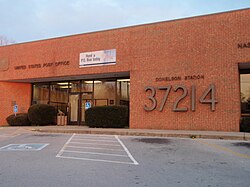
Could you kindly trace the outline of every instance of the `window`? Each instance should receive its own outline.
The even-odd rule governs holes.
[[[117,82],[117,92],[118,98],[117,98],[119,105],[124,105],[129,106],[129,102],[130,88],[130,79],[118,79]]]
[[[80,81],[71,81],[69,86],[70,90],[70,92],[80,92]]]
[[[240,84],[241,90],[240,94],[241,98],[241,113],[246,114],[250,113],[250,74],[240,74]]]
[[[32,104],[48,104],[49,102],[49,84],[45,84],[47,83],[43,84],[34,84],[33,87],[33,99]]]
[[[68,87],[69,83],[67,82],[57,82],[55,83],[51,83],[50,86],[50,105],[51,105],[55,106],[58,112],[60,111],[64,113],[65,115],[67,112],[68,94]]]
[[[86,104],[90,103],[92,107],[93,106],[123,105],[129,106],[130,80],[131,79],[113,79],[85,80],[69,81],[59,82],[41,83],[37,83],[33,84],[33,97],[32,104],[49,104],[56,107],[57,112],[63,112],[64,114],[69,116],[70,123],[75,124],[79,124],[85,122],[85,116]]]
[[[116,81],[114,80],[95,80],[94,83],[94,98],[95,106],[96,106],[115,105],[116,95],[116,88],[115,90]]]

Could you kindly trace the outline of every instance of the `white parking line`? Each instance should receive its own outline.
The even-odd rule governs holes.
[[[65,144],[63,147],[56,156],[57,157],[59,157],[63,154],[64,150],[69,143],[73,138],[75,135],[74,133]]]
[[[97,135],[85,134],[84,133],[84,138],[95,138],[110,139],[114,139],[112,137],[114,136],[110,135]],[[76,139],[78,137],[82,138],[83,136],[83,135],[75,135]]]
[[[138,165],[138,163],[133,157],[126,147],[118,137],[119,136],[105,135],[77,135],[73,134],[66,143],[65,143],[63,147],[56,156],[56,157],[61,158],[65,158],[79,160],[93,161],[113,163]],[[106,147],[101,147],[104,146]]]
[[[117,134],[115,137],[122,146],[128,155],[135,165],[138,165],[139,164],[133,157],[126,147],[118,137]]]
[[[116,142],[118,141],[105,140],[101,140],[97,139],[99,140],[94,139],[82,138],[80,139],[73,139],[76,141],[84,141],[88,140],[86,141],[97,142]]]
[[[114,146],[119,146],[120,148],[120,145],[114,144],[106,144],[94,143],[90,143],[76,142],[71,142],[69,143],[76,144],[81,144],[86,145],[84,144],[89,145],[101,145]]]
[[[113,154],[102,153],[90,152],[76,151],[72,151],[64,150],[64,152],[78,153],[89,154],[103,155],[110,156],[126,157],[127,157],[127,155]]]
[[[126,162],[116,161],[108,160],[96,159],[82,158],[76,157],[64,156],[60,156],[60,158],[65,158],[77,160],[81,160],[92,161],[103,162],[112,163],[125,164],[129,164],[134,165],[134,163],[130,162]]]
[[[85,137],[79,136],[75,136],[75,138],[87,139],[91,139],[96,140],[96,139],[107,140],[112,140],[115,138],[112,138],[104,136],[105,137],[101,136],[91,136],[87,135],[89,136],[83,136]]]
[[[111,149],[107,148],[93,147],[87,147],[83,146],[85,147],[79,146],[68,146],[70,145],[66,146],[67,147],[77,148],[88,149],[96,149],[105,150],[118,151],[125,151],[122,149]]]

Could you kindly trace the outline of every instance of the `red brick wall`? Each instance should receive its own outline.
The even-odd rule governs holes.
[[[146,56],[138,56],[132,61],[133,67],[133,71],[131,71],[131,98],[137,98],[131,101],[131,124],[132,128],[167,129],[204,130],[233,131],[239,131],[240,109],[240,93],[239,80],[238,63],[250,62],[250,48],[238,49],[237,44],[243,42],[249,42],[250,33],[249,32],[250,27],[249,23],[250,10],[243,12],[239,12],[192,19],[186,19],[166,24],[152,25],[140,39],[144,42],[135,41],[132,43],[134,55],[143,50]],[[142,108],[143,104],[151,105],[151,102],[146,97],[147,95],[143,89],[146,86],[152,86],[156,87],[169,85],[184,85],[190,90],[190,85],[195,85],[197,90],[196,97],[196,111],[180,112],[172,112],[173,106],[176,99],[182,94],[181,90],[177,92],[171,91],[164,109],[162,112],[157,111],[159,108],[160,102],[163,97],[163,93],[159,91],[156,94],[158,106],[155,111],[147,112]],[[218,103],[214,112],[210,112],[210,106],[206,104],[200,104],[198,100],[204,91],[210,84],[214,84],[216,88],[216,97]],[[183,81],[156,82],[154,78],[161,77],[183,76],[185,75],[204,75],[204,80]],[[190,108],[190,91],[187,97],[180,103],[179,107],[186,107]],[[139,47],[144,45],[144,49]]]
[[[99,73],[130,72],[131,83],[130,104],[130,128],[168,129],[207,130],[232,131],[239,131],[240,107],[240,96],[238,63],[250,62],[250,48],[238,49],[238,43],[249,42],[250,34],[250,26],[249,21],[250,9],[243,10],[206,16],[138,26],[104,31],[28,43],[13,45],[5,47],[0,47],[0,59],[7,58],[9,62],[9,70],[0,72],[0,81],[13,80],[54,77],[86,75]],[[113,48],[117,49],[117,65],[79,68],[79,53]],[[158,111],[163,91],[157,91],[156,96],[158,103],[156,110],[147,113],[142,107],[151,104],[147,98],[149,94],[144,91],[145,86],[152,86],[156,87],[172,85],[164,110],[160,112]],[[215,96],[218,101],[215,112],[211,112],[209,104],[202,104],[198,101],[202,94],[210,84],[214,84],[216,88]],[[45,63],[69,60],[71,65],[48,68],[43,68],[24,70],[14,70],[14,66],[27,64]],[[181,95],[181,91],[173,92],[174,85],[185,85],[188,89],[187,97],[180,102],[179,107],[188,107],[188,112],[172,112],[173,106],[177,98]],[[190,75],[204,75],[204,79],[196,80],[164,81],[156,81],[156,77],[188,76]],[[190,85],[196,85],[196,112],[190,111]],[[1,116],[4,111],[0,110]]]
[[[1,91],[0,94],[0,124],[2,125],[6,125],[7,123],[5,119],[10,115],[14,113],[13,110],[13,104],[14,100],[18,106],[18,112],[20,113],[27,112],[30,105],[31,99],[31,85],[27,83],[14,83],[0,82]]]

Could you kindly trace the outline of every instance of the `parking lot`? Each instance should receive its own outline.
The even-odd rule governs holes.
[[[165,138],[130,136],[102,135],[65,134],[39,133],[19,130],[15,132],[0,129],[0,187],[39,186],[103,186],[111,187],[124,186],[225,186],[249,186],[250,182],[250,142],[246,141],[214,140],[196,139]]]

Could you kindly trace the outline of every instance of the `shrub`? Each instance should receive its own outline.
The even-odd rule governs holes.
[[[243,117],[241,118],[240,127],[240,131],[243,132],[250,132],[250,117]]]
[[[28,117],[32,125],[45,125],[54,124],[55,122],[56,115],[56,111],[55,107],[50,105],[44,104],[35,104],[30,107],[28,111]]]
[[[19,113],[17,114],[16,115],[16,116],[13,114],[7,117],[6,120],[10,126],[27,126],[31,125],[30,122],[28,118],[28,114],[26,113]]]
[[[85,113],[85,121],[89,127],[112,128],[123,128],[129,125],[129,116],[128,107],[126,106],[97,106],[95,107],[89,108]]]

